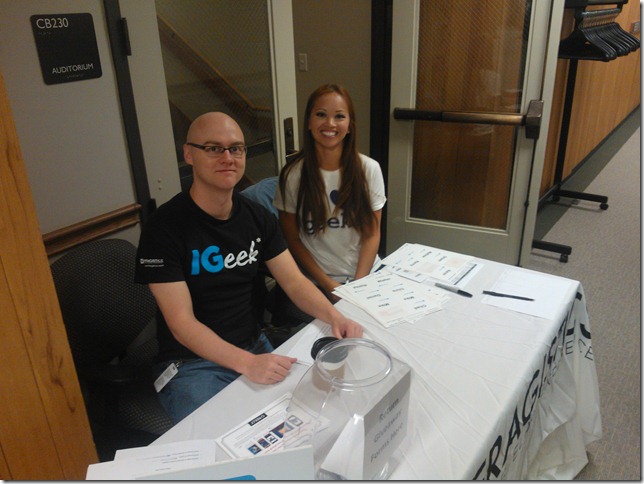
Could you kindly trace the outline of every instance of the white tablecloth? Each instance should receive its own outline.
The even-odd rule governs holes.
[[[402,480],[541,479],[572,479],[587,463],[585,448],[587,444],[601,437],[598,385],[593,357],[590,330],[583,287],[573,280],[557,315],[553,320],[536,317],[482,303],[481,291],[490,287],[509,266],[477,259],[484,266],[465,288],[475,296],[468,299],[455,294],[441,311],[433,313],[414,323],[385,328],[359,309],[345,301],[337,303],[338,309],[364,325],[366,337],[382,343],[394,357],[408,364],[413,370],[407,436],[396,453],[397,465],[390,478]],[[279,384],[270,386],[256,385],[242,377],[154,442],[161,443],[202,438],[217,438],[247,417],[295,387],[308,367],[295,364],[288,378]],[[297,335],[283,346],[293,346]]]

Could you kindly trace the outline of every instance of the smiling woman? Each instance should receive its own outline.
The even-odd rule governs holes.
[[[333,84],[319,86],[310,96],[305,109],[303,148],[282,170],[274,204],[279,210],[280,223],[290,249],[301,268],[333,301],[332,289],[347,281],[363,277],[371,272],[379,261],[377,253],[379,245],[381,212],[386,200],[382,173],[378,162],[358,152],[356,145],[357,126],[354,105],[345,87]]]
[[[341,94],[334,92],[329,92],[318,97],[314,104],[312,114],[309,118],[308,128],[315,142],[315,148],[320,168],[331,171],[339,169],[344,140],[349,131],[350,124],[355,124],[353,117],[349,115],[347,102]]]

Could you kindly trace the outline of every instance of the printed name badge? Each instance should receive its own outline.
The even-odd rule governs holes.
[[[161,375],[155,380],[154,385],[155,389],[157,393],[161,391],[165,386],[178,372],[178,368],[175,363],[171,363]]]

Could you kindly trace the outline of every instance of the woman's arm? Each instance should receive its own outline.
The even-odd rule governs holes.
[[[380,227],[382,214],[382,210],[373,211],[375,217],[371,229],[367,235],[362,235],[361,240],[361,245],[358,262],[355,274],[355,279],[359,279],[369,274],[373,266],[380,244]]]
[[[314,279],[323,290],[330,295],[335,287],[339,286],[340,284],[327,275],[316,262],[311,254],[301,241],[299,237],[299,232],[296,223],[295,214],[285,212],[280,210],[279,213],[279,218],[281,229],[288,245],[289,250],[294,258],[300,266],[310,277]]]

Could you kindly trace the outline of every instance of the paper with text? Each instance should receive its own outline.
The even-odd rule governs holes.
[[[159,445],[116,450],[114,461],[110,461],[89,465],[86,477],[87,480],[130,480],[159,475],[169,472],[216,464],[216,440],[206,439],[200,439]]]
[[[388,267],[392,267],[392,271],[399,271],[406,272],[406,277],[421,282],[428,277],[456,286],[476,265],[473,257],[445,250],[414,243],[406,243],[384,259],[381,262]]]
[[[246,419],[240,424],[216,440],[219,445],[232,457],[236,458],[271,453],[281,449],[283,445],[283,437],[286,430],[285,425],[286,411],[292,395],[287,393],[266,407]]]
[[[384,269],[352,282],[338,287],[334,290],[335,294],[362,309],[384,326],[388,327],[402,323],[412,323],[423,316],[442,309],[442,303],[446,300],[445,295],[431,287],[425,286],[411,281]]]

